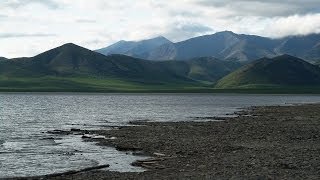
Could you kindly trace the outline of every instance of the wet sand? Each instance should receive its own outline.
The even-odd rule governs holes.
[[[52,175],[32,178],[36,179],[141,179],[259,179],[320,179],[320,104],[308,104],[310,105],[254,107],[238,113],[240,117],[219,119],[224,121],[204,122],[165,122],[161,123],[149,122],[136,123],[136,126],[117,128],[110,130],[91,131],[86,133],[102,135],[111,139],[94,139],[86,138],[85,141],[97,141],[100,146],[113,146],[122,151],[133,151],[137,154],[148,155],[153,158],[143,161],[135,162],[134,165],[144,167],[147,171],[139,173],[125,173],[111,172],[104,170],[96,170],[67,174]]]

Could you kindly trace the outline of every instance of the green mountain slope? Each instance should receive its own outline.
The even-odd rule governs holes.
[[[320,68],[307,62],[295,57],[287,55],[283,55],[271,59],[267,58],[263,58],[243,67],[221,79],[216,85],[216,88],[248,88],[271,87],[276,87],[301,86],[299,87],[308,86],[320,86]]]
[[[242,63],[230,61],[222,61],[215,58],[205,57],[201,57],[203,58],[197,58],[186,62],[189,66],[189,71],[187,76],[190,78],[197,80],[205,81],[210,82],[216,82],[224,76],[234,71],[243,65]]]
[[[20,58],[3,61],[0,62],[0,89],[7,89],[11,90],[20,89],[55,91],[55,90],[90,91],[101,90],[116,91],[121,90],[128,91],[146,89],[156,90],[165,89],[207,88],[214,83],[219,79],[233,71],[243,64],[232,62],[225,62],[211,58],[205,58],[195,59],[187,62],[181,61],[166,61],[156,62],[138,59],[122,55],[114,55],[106,56],[73,44],[66,44],[30,58]]]

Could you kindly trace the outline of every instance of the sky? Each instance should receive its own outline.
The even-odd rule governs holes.
[[[251,34],[274,38],[278,38],[291,35],[304,35],[312,33],[320,33],[320,0],[203,0],[0,0],[0,55],[9,58],[28,56],[33,56],[49,49],[71,42],[93,50],[107,46],[120,40],[138,40],[156,37],[161,35],[175,42],[184,40],[193,37],[228,30],[236,33]]]

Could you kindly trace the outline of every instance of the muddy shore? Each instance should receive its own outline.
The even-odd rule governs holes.
[[[91,134],[97,134],[107,137],[107,139],[95,139],[101,146],[113,146],[122,151],[134,151],[138,154],[150,155],[151,159],[135,162],[134,165],[144,167],[147,171],[139,173],[125,173],[111,172],[104,170],[95,170],[76,173],[63,174],[30,178],[29,179],[141,179],[259,179],[320,179],[320,104],[310,104],[308,105],[262,107],[253,107],[239,113],[239,117],[222,119],[224,121],[204,122],[166,122],[162,123],[146,122],[137,123],[138,126],[117,128],[106,131],[105,130],[85,132]],[[94,141],[89,138],[85,138],[86,141]]]

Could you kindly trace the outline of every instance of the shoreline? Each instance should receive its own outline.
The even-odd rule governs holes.
[[[318,179],[320,175],[320,160],[319,156],[320,148],[320,104],[304,104],[305,105],[251,107],[237,113],[238,117],[224,118],[224,121],[206,122],[138,122],[133,124],[140,126],[130,126],[109,130],[86,131],[90,134],[96,134],[107,137],[107,139],[94,139],[86,138],[85,141],[94,141],[103,146],[111,146],[121,151],[133,151],[137,154],[153,156],[149,159],[135,162],[134,165],[146,168],[148,171],[137,173],[123,173],[97,170],[68,174],[63,173],[58,176],[50,177],[50,175],[37,177],[21,178],[25,179],[140,179],[258,179]]]
[[[258,88],[234,88],[228,89],[208,88],[194,87],[196,88],[184,89],[185,88],[179,89],[158,89],[160,90],[148,89],[125,90],[103,89],[84,89],[86,90],[78,89],[0,89],[0,93],[58,93],[56,94],[63,93],[74,93],[95,94],[269,94],[274,95],[278,94],[281,95],[285,94],[292,95],[320,95],[320,87],[302,88],[297,87],[285,88],[262,88],[264,89]]]

